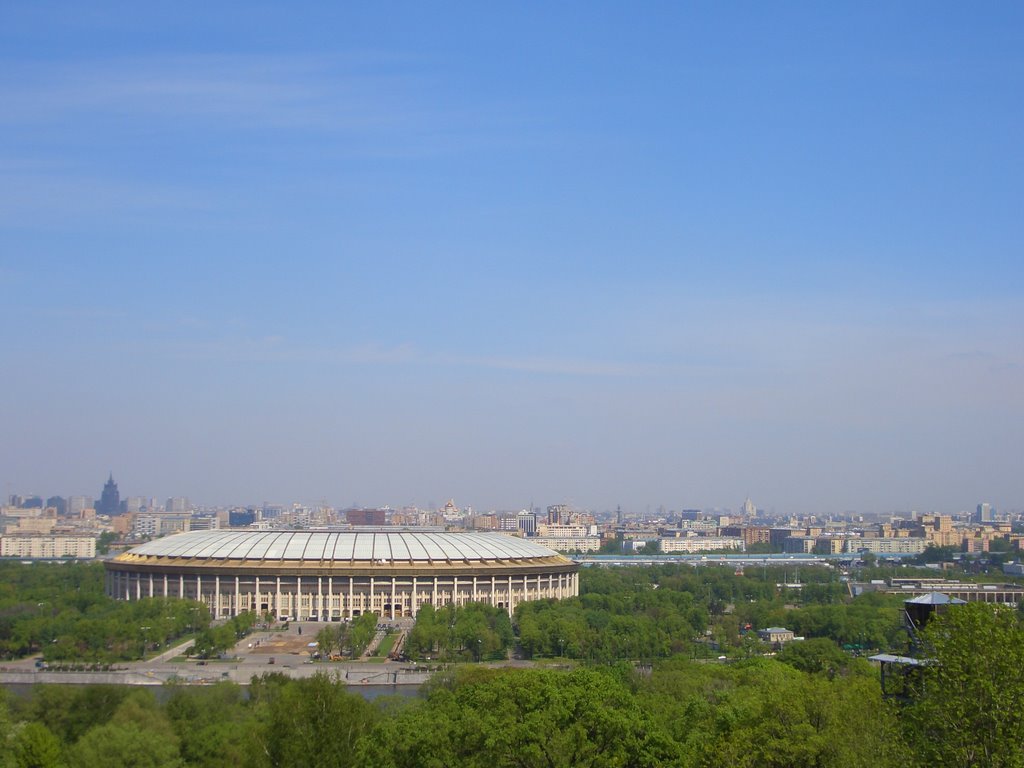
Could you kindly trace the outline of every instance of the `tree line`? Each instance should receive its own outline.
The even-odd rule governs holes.
[[[423,766],[465,766],[485,768],[638,768],[672,766],[687,768],[867,768],[982,766],[1005,768],[1024,764],[1024,629],[1015,611],[975,602],[941,615],[924,634],[929,660],[901,698],[885,699],[871,665],[841,652],[827,640],[809,641],[772,658],[754,657],[726,665],[702,664],[679,656],[656,662],[650,670],[623,663],[581,666],[572,670],[488,668],[469,664],[435,677],[419,696],[368,701],[349,692],[343,682],[326,674],[296,681],[275,673],[254,678],[247,691],[228,682],[204,688],[170,686],[159,700],[150,690],[94,686],[37,686],[30,697],[0,700],[0,768],[242,767],[263,768],[419,768]]]
[[[0,563],[0,659],[12,659],[39,653],[48,661],[84,661],[105,663],[138,659],[146,653],[166,646],[181,637],[209,629],[210,617],[207,607],[196,601],[160,598],[146,598],[135,601],[116,601],[104,594],[104,572],[100,563],[25,564],[5,561]]]
[[[753,568],[740,575],[727,568],[663,563],[655,566],[581,569],[579,598],[522,603],[510,624],[502,611],[485,606],[423,606],[405,648],[412,658],[471,660],[502,658],[515,643],[526,658],[563,657],[608,663],[616,660],[665,658],[678,654],[700,655],[710,648],[728,654],[758,651],[754,630],[780,624],[805,637],[827,637],[850,648],[898,650],[905,639],[900,628],[900,599],[873,594],[851,599],[834,570],[820,567],[800,568],[801,589],[791,588],[796,573],[784,567]],[[197,633],[195,652],[202,657],[220,654],[248,630],[255,618],[236,617],[228,626],[212,626],[207,608],[197,601],[157,598],[127,601],[112,600],[103,594],[103,570],[99,564],[24,564],[0,562],[0,658],[16,658],[39,652],[49,661],[109,662],[136,659],[190,633]],[[368,616],[325,628],[315,638],[323,655],[358,656],[374,637],[377,616]]]

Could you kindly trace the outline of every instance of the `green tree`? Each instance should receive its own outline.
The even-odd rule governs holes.
[[[213,686],[171,686],[172,692],[166,706],[166,711],[180,740],[181,754],[187,765],[199,768],[231,768],[248,763],[251,750],[253,719],[252,709],[243,699],[242,688],[231,683],[223,682]]]
[[[359,738],[371,728],[376,719],[376,709],[360,696],[348,693],[345,684],[322,673],[303,680],[277,680],[263,684],[258,693],[257,712],[258,727],[255,732],[256,764],[278,767],[313,768],[345,768],[353,764],[355,745]]]
[[[172,723],[151,692],[137,689],[127,694],[108,722],[91,729],[75,743],[69,752],[69,762],[72,768],[175,768],[181,765],[179,742]]]
[[[181,764],[176,738],[156,735],[134,722],[112,723],[89,730],[69,751],[69,762],[72,768],[175,768]]]
[[[812,638],[802,641],[797,641],[786,644],[777,656],[778,660],[804,672],[813,673],[837,673],[848,666],[851,659],[835,642],[828,638]]]
[[[858,675],[832,680],[822,675],[811,676],[771,659],[756,658],[725,666],[700,664],[677,659],[657,664],[651,676],[637,683],[639,702],[680,746],[684,756],[676,765],[706,768],[893,768],[906,764],[901,742],[891,727],[893,719],[883,704],[877,680],[873,675]]]
[[[353,658],[360,656],[366,649],[375,636],[378,617],[376,613],[364,613],[351,622],[349,633],[349,646]]]
[[[317,633],[316,637],[317,649],[323,658],[329,657],[337,646],[338,638],[338,633],[331,627],[324,627]]]
[[[538,670],[493,670],[476,668],[435,685],[426,702],[417,703],[381,721],[376,730],[359,744],[358,765],[377,768],[429,768],[454,765],[470,768],[603,768],[678,765],[678,748],[639,706],[628,688],[611,673],[585,669],[567,673]]]
[[[909,734],[922,765],[955,767],[988,766],[995,768],[1017,768],[1024,765],[1024,629],[1015,611],[1003,606],[974,602],[952,608],[932,621],[924,633],[932,659],[924,669],[916,697],[904,712]]]
[[[640,555],[656,555],[661,554],[661,548],[658,540],[653,540],[645,543],[636,553]]]
[[[109,721],[129,693],[129,689],[123,686],[101,685],[74,686],[54,685],[42,685],[35,688],[32,698],[26,709],[27,719],[45,724],[64,744],[73,744],[89,730]]]
[[[23,725],[16,730],[10,742],[10,751],[11,763],[17,768],[59,768],[64,765],[60,741],[46,726],[36,722],[30,722]]]
[[[105,531],[100,533],[96,543],[96,554],[104,555],[109,552],[111,544],[118,540],[118,534],[112,531]]]

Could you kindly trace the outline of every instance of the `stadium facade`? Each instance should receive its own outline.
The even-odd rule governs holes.
[[[248,610],[271,613],[277,618],[310,621],[339,621],[371,611],[384,618],[414,617],[421,607],[484,602],[512,613],[520,602],[551,598],[558,599],[578,595],[578,565],[560,554],[520,538],[500,534],[402,531],[340,531],[336,532],[217,530],[181,533],[142,544],[105,562],[107,595],[128,601],[151,597],[174,597],[198,600],[206,604],[215,618],[226,618]]]

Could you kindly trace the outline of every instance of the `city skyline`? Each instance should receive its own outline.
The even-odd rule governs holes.
[[[696,8],[656,4],[643,9],[571,3],[556,8],[253,6],[241,12],[198,4],[131,8],[102,4],[6,7],[0,32],[0,347],[8,372],[0,399],[0,483],[9,494],[56,490],[100,496],[96,481],[113,469],[125,495],[185,496],[212,505],[259,499],[428,505],[455,496],[482,509],[516,509],[540,498],[590,509],[739,506],[744,498],[794,514],[973,510],[982,499],[1000,510],[1024,508],[1020,447],[1024,426],[1024,218],[1020,214],[1024,9],[1008,2],[971,9],[953,4]]]
[[[88,507],[91,501],[98,514],[119,514],[136,511],[130,506],[142,502],[147,511],[161,510],[174,513],[219,509],[261,509],[296,506],[313,507],[324,506],[337,510],[370,510],[379,509],[398,510],[410,508],[438,511],[451,508],[483,514],[524,512],[543,513],[546,509],[549,519],[554,509],[569,512],[590,512],[610,517],[620,514],[630,518],[656,518],[694,511],[710,514],[732,514],[749,519],[755,516],[780,517],[796,515],[788,511],[776,509],[774,505],[757,506],[748,495],[739,505],[724,503],[697,505],[687,503],[647,505],[642,509],[622,509],[621,504],[587,507],[566,503],[564,499],[556,499],[503,508],[479,506],[469,501],[455,505],[453,495],[444,502],[429,501],[425,504],[386,501],[364,504],[357,501],[341,502],[323,497],[318,499],[300,498],[252,501],[221,501],[213,503],[181,496],[168,496],[163,504],[160,500],[166,497],[149,494],[127,494],[121,499],[118,485],[111,470],[99,496],[87,494],[13,493],[8,489],[7,500],[11,505],[24,504],[37,500],[42,506],[51,506],[56,499],[67,505],[72,498]],[[863,510],[846,509],[841,512],[817,513],[839,518],[860,515],[905,515],[909,513],[930,514],[934,513],[968,515],[975,521],[992,521],[997,514],[1015,516],[1021,513],[1017,508],[1003,509],[987,501],[977,503],[973,511],[969,509],[951,511],[917,509]],[[120,500],[120,507],[113,513],[104,505],[103,496],[109,493]]]

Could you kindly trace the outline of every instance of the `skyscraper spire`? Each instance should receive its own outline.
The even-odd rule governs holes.
[[[99,503],[96,506],[96,512],[100,514],[112,516],[120,513],[120,497],[117,485],[113,478],[111,470],[108,480],[103,487]]]

